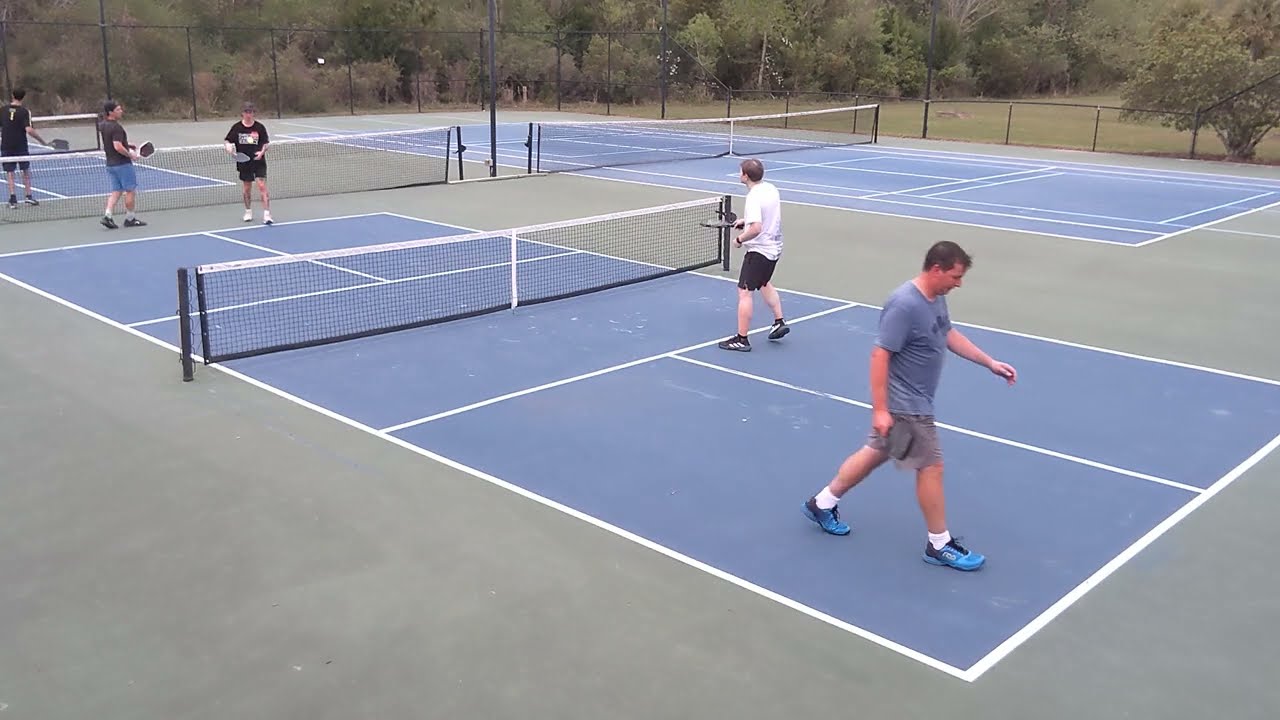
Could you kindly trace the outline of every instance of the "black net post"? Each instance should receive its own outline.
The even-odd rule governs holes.
[[[194,377],[194,365],[192,355],[191,330],[190,317],[189,276],[188,269],[184,267],[177,270],[178,298],[179,341],[181,356],[182,376],[183,382],[191,382]]]
[[[732,228],[728,227],[722,229],[721,252],[722,269],[728,272],[731,268],[731,264],[730,260],[731,254],[730,245]],[[729,217],[732,211],[732,196],[726,194],[722,199],[722,211],[723,217]]]
[[[464,169],[464,153],[466,148],[463,143],[461,126],[455,126],[456,141],[457,149],[457,164],[459,180],[465,180]]]

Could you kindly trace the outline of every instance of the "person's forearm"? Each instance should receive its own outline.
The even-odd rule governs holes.
[[[874,411],[888,411],[888,381],[890,353],[886,350],[878,346],[873,348],[870,360],[870,392]]]
[[[971,341],[958,331],[953,328],[948,334],[947,345],[950,350],[961,357],[984,367],[989,367],[992,363],[992,358],[979,348]]]

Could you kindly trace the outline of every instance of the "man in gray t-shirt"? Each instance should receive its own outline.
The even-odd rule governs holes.
[[[902,284],[890,295],[881,313],[879,331],[871,357],[872,428],[865,446],[844,460],[832,482],[804,504],[805,513],[827,533],[846,536],[850,528],[838,518],[838,499],[891,457],[903,468],[916,470],[917,495],[928,533],[923,559],[929,563],[964,570],[977,570],[986,558],[961,546],[950,534],[946,524],[942,455],[934,421],[934,400],[947,350],[984,367],[1013,385],[1016,381],[1016,369],[991,358],[951,325],[945,295],[960,285],[973,260],[956,244],[945,240],[930,247],[917,277]]]

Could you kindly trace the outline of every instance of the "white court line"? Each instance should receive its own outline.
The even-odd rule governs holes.
[[[0,258],[75,250],[90,249],[107,246],[190,237],[206,234],[202,230],[132,238],[127,238],[91,243],[0,253]],[[247,227],[243,225],[207,231],[209,233],[223,233],[248,230],[268,232],[270,227],[305,224],[375,216],[387,214],[380,211],[347,215],[289,221],[275,222],[272,226],[258,225]],[[414,218],[420,222],[430,222]]]
[[[216,370],[321,415],[382,439],[399,447],[487,482],[615,535],[807,616],[830,625],[963,681],[973,683],[1000,661],[1148,545],[1280,446],[1280,435],[1205,491],[1190,501],[1080,585],[969,668],[963,670],[851,624],[815,610],[790,598],[757,585],[635,534],[472,467],[435,453],[323,407],[297,397],[257,379],[220,365],[212,365]],[[40,289],[0,273],[0,278],[39,296],[176,353],[181,351],[176,346],[129,327]]]
[[[1237,372],[1145,355],[1019,331],[961,321],[952,319],[955,325],[1016,337],[1146,362],[1275,386],[1280,386],[1280,380],[1255,376]],[[790,289],[778,288],[780,292],[841,304],[850,304],[878,311],[884,309],[880,306],[864,302],[857,302],[822,294]],[[433,225],[458,229],[469,233],[483,231],[470,227],[428,220],[393,212],[384,212],[383,214]],[[726,282],[737,283],[736,277],[695,273],[700,277]],[[623,180],[617,182],[632,182]]]
[[[464,406],[382,428],[379,432],[392,433],[477,409],[515,398],[546,390],[674,356],[678,354],[713,345],[723,340],[724,336],[713,340],[623,363],[582,374],[490,398]],[[789,324],[795,324],[858,306],[858,303],[845,302],[845,304],[807,315],[788,320]],[[756,334],[767,331],[769,327],[753,329],[748,334]]]
[[[323,290],[284,296],[275,297],[244,303],[217,307],[206,311],[210,315],[235,310],[327,295],[337,294],[376,287],[399,284],[466,273],[510,267],[510,261],[493,264],[474,266],[386,280],[371,276],[376,282],[330,288]],[[526,264],[584,253],[576,250],[517,260],[517,264]],[[130,323],[128,327],[135,328],[168,322],[178,319],[177,314],[164,317]],[[199,313],[193,310],[191,314],[196,317]]]
[[[1048,174],[1016,178],[993,183],[983,183],[970,187],[963,187],[925,195],[924,197],[934,198],[952,193],[965,192],[1016,183],[1050,178],[1067,174],[1063,172],[1053,172]],[[1087,217],[1100,218],[1096,215],[1088,214]]]
[[[953,431],[965,435],[1114,473],[1178,489],[1194,494],[1200,494],[1203,490],[1193,486],[1068,454],[949,424],[938,422],[937,427]],[[669,358],[736,376],[869,410],[873,407],[868,403],[770,378],[749,373],[676,354]]]
[[[889,195],[910,193],[950,186],[983,183],[989,180],[1005,177],[1019,176],[1037,172],[1041,170],[1023,170],[1003,174],[963,179],[958,179],[948,182],[894,191],[879,192],[864,196],[860,199],[871,199]],[[968,190],[977,188],[964,188]],[[1037,179],[1035,177],[1025,179]],[[925,197],[931,197],[931,195],[926,195]]]
[[[1100,583],[1132,559],[1140,552],[1277,449],[1280,445],[1280,434],[1205,490],[1175,511],[1080,584],[1073,589],[964,672],[966,680],[972,682],[1024,643]]]
[[[787,198],[782,201],[788,204],[907,220],[912,220],[1015,233],[1118,246],[1128,248],[1137,247],[1141,242],[1129,242],[1086,237],[1043,231],[941,218],[924,215],[913,215],[881,210],[874,210],[813,202],[800,201]],[[597,171],[578,171],[558,173],[576,177],[662,188],[700,191],[706,189],[685,187],[677,185],[588,173]],[[689,180],[701,183],[734,184],[727,181],[644,171],[631,168],[606,168],[607,171]],[[851,199],[859,199],[858,195],[844,195],[787,188],[802,194]],[[1029,221],[1049,221],[1043,218],[1005,214],[1004,216]],[[940,207],[947,210],[962,210],[957,208],[910,203],[896,203],[913,207]],[[1145,231],[1117,228],[1122,231],[1146,234],[1155,234]],[[790,183],[792,181],[778,181],[774,184]],[[883,200],[873,202],[895,202]]]
[[[967,682],[973,682],[1000,659],[1032,634],[1020,631],[999,648],[986,656],[980,664],[963,671],[933,658],[816,611],[790,599],[754,585],[736,577],[580,512],[554,502],[475,469],[418,447],[284,392],[274,387],[225,367],[213,365],[215,369],[335,420],[382,438],[396,445],[506,489],[603,529],[797,611],[863,638]],[[178,352],[177,347],[86,309],[57,296],[0,273],[0,278],[47,299],[134,335],[148,342]],[[988,328],[983,329],[1155,362],[1203,370],[1212,373],[1257,380],[1240,374],[1114,351],[1010,331]],[[1234,471],[1233,479],[1271,452],[1280,442],[1278,438]],[[828,300],[837,300],[812,293],[795,293]],[[1069,604],[1058,603],[1054,608],[1059,613]],[[831,312],[860,304],[847,302],[845,307],[833,308]],[[1202,503],[1210,493],[1204,493],[1194,500]],[[411,219],[428,224],[439,224],[417,218]],[[1263,380],[1275,386],[1280,382]],[[1215,484],[1212,493],[1221,489]]]
[[[211,232],[201,233],[210,237],[264,252],[277,256],[289,256],[290,253],[251,243]],[[307,261],[309,263],[385,283],[389,281],[385,278],[379,277],[356,270],[318,261]]]
[[[1231,215],[1203,224],[1190,226],[1164,235],[1137,243],[1134,247],[1143,247],[1181,235],[1194,231],[1204,229],[1257,212],[1264,211],[1275,207],[1280,206],[1280,201],[1257,208],[1247,210]]]
[[[1161,224],[1169,224],[1179,220],[1237,205],[1274,194],[1274,192],[1264,192],[1245,198],[1231,202],[1225,203],[1197,211],[1170,218],[1160,221]]]
[[[406,450],[506,490],[607,532],[814,619],[818,620],[958,679],[973,682],[970,673],[918,651],[809,607],[791,598],[759,586],[718,568],[678,552],[658,543],[492,475],[416,445],[293,395],[267,383],[227,367],[215,364],[209,367],[318,414],[379,438]],[[166,349],[180,353],[178,347],[1,273],[0,278],[44,298]]]
[[[1248,231],[1235,230],[1215,227],[1201,226],[1195,229],[1202,229],[1214,232],[1226,233],[1250,236],[1275,239],[1280,239],[1280,234],[1272,234]]]

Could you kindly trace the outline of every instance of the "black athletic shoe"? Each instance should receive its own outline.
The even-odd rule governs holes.
[[[788,325],[786,325],[785,320],[779,319],[774,322],[772,329],[767,338],[771,340],[776,340],[780,339],[789,333],[790,329]]]
[[[33,197],[28,197],[25,199],[25,203],[32,206],[38,206],[39,202]]]
[[[751,346],[747,338],[740,335],[736,335],[717,344],[720,349],[744,352],[751,352]]]
[[[137,218],[131,219],[126,219],[124,223],[125,227],[139,227],[147,225],[145,222]]]
[[[103,226],[109,229],[116,229],[118,226],[114,221],[112,217],[108,216],[104,216],[100,222]]]

